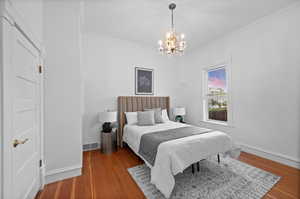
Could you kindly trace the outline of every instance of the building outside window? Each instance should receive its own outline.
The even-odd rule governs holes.
[[[203,101],[204,109],[204,120],[207,121],[212,121],[227,123],[228,121],[228,82],[226,66],[218,66],[220,67],[211,68],[207,70],[204,71],[204,96]]]

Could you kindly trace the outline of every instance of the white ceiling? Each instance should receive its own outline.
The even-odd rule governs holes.
[[[299,0],[176,0],[172,1],[168,0],[85,0],[84,18],[84,31],[100,34],[106,34],[123,39],[139,42],[156,47],[158,40],[163,38],[167,30],[168,32],[170,25],[170,12],[167,5],[171,2],[174,2],[178,5],[174,12],[175,22],[175,28],[178,33],[185,33],[189,48],[191,49],[214,39],[231,31],[284,7],[288,6],[289,4]]]

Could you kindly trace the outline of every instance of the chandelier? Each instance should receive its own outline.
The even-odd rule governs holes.
[[[162,54],[173,55],[177,55],[175,54],[181,55],[183,54],[186,47],[185,36],[184,34],[178,35],[177,34],[175,31],[174,25],[173,12],[176,7],[176,3],[172,3],[169,6],[170,11],[171,9],[171,29],[170,31],[166,33],[166,37],[164,41],[163,40],[159,40],[158,42],[159,48],[159,52],[161,52]]]

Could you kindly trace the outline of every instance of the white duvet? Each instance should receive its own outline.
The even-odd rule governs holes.
[[[145,162],[151,169],[151,183],[155,185],[164,195],[168,199],[171,194],[175,184],[174,176],[185,169],[192,164],[213,155],[217,155],[219,153],[228,154],[235,158],[239,156],[239,152],[236,148],[231,138],[226,133],[219,131],[212,131],[212,132],[181,138],[161,143],[158,147],[155,163],[153,167],[146,161]],[[137,155],[143,159],[138,153],[141,138],[143,134],[188,126],[190,125],[169,121],[162,124],[157,124],[153,126],[148,126],[126,125],[124,128],[124,132],[123,139]]]

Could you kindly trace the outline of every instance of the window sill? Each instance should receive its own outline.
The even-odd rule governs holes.
[[[221,122],[212,120],[201,120],[200,123],[209,124],[216,125],[220,126],[233,128],[233,126],[225,122]]]

